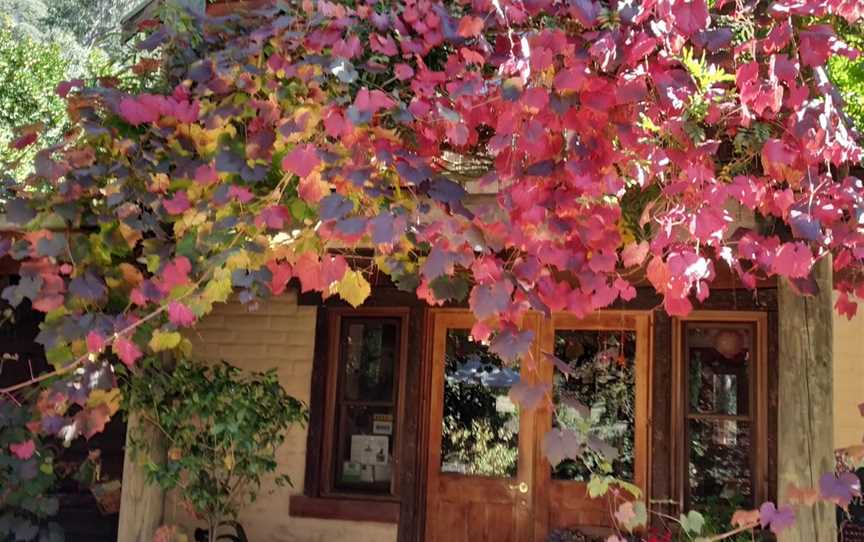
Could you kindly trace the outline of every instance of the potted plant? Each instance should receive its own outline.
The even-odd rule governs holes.
[[[274,370],[262,373],[246,372],[224,362],[210,365],[185,360],[169,363],[150,360],[143,365],[143,374],[126,380],[128,411],[158,428],[167,443],[167,460],[152,461],[149,443],[131,436],[133,452],[149,454],[145,464],[149,480],[167,490],[174,489],[207,524],[205,541],[212,542],[219,540],[244,541],[245,534],[237,520],[238,511],[257,498],[263,478],[277,471],[276,451],[284,441],[289,427],[307,422],[307,408],[283,389]],[[286,474],[275,477],[277,485],[291,484]],[[233,534],[224,534],[225,529],[234,530]]]

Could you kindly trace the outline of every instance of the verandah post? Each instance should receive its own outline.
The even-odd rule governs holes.
[[[778,500],[781,505],[786,503],[789,485],[818,488],[819,479],[822,474],[833,471],[835,464],[833,449],[833,354],[832,262],[830,257],[825,257],[812,270],[820,291],[815,296],[805,297],[795,293],[786,279],[780,279],[778,287],[779,328],[778,437]],[[782,542],[833,542],[837,540],[835,512],[833,505],[824,502],[812,507],[804,506],[799,508],[794,526],[781,533],[778,538]]]
[[[140,462],[140,457],[132,452],[132,439],[149,441],[148,455],[150,460],[159,462],[166,460],[166,449],[163,436],[159,430],[151,424],[143,421],[139,414],[131,414],[129,420],[127,431],[123,471],[121,502],[117,542],[152,542],[155,532],[163,522],[164,492],[158,484],[147,483],[146,473]]]

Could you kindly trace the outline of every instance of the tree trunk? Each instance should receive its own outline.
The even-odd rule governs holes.
[[[819,285],[819,292],[813,297],[800,297],[791,288],[785,279],[779,282],[779,333],[778,500],[781,505],[787,503],[788,485],[817,488],[821,474],[834,471],[835,465],[833,449],[833,354],[832,268],[830,257],[821,260],[814,268],[813,275]],[[837,540],[835,510],[833,504],[821,503],[813,507],[802,506],[798,510],[795,525],[777,537],[782,542],[833,542]]]
[[[131,438],[148,440],[150,444],[149,458],[156,463],[165,462],[166,454],[164,438],[157,428],[145,422],[138,415],[132,414],[130,418],[127,433],[123,471],[120,517],[117,542],[152,542],[155,531],[162,524],[163,518],[164,492],[158,485],[147,483],[145,469],[140,465],[139,457],[133,457]]]

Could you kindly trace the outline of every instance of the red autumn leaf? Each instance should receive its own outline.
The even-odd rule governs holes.
[[[280,263],[275,261],[268,262],[267,267],[271,273],[270,288],[272,295],[280,295],[285,292],[288,283],[293,276],[293,269],[290,263],[284,262]]]
[[[293,268],[294,275],[299,278],[302,292],[315,291],[321,291],[325,286],[323,280],[320,261],[314,254],[307,252],[302,254],[298,260],[294,263]]]
[[[13,443],[9,444],[9,448],[13,455],[22,460],[26,460],[31,458],[35,452],[35,442],[31,439],[24,442],[18,443]]]
[[[466,38],[471,38],[477,36],[482,32],[484,25],[484,21],[482,18],[469,15],[464,15],[459,21],[457,32],[459,36]]]
[[[35,143],[38,139],[38,133],[35,131],[28,131],[28,132],[14,140],[9,143],[9,147],[16,150],[20,150]]]
[[[306,177],[317,167],[320,162],[314,145],[309,144],[297,146],[282,159],[282,169],[290,172],[302,178]]]
[[[256,215],[255,222],[256,226],[274,230],[280,230],[284,229],[286,223],[290,223],[290,214],[287,208],[282,205],[273,205],[262,210]]]

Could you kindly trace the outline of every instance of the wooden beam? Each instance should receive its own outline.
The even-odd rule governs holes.
[[[835,465],[833,449],[833,360],[832,267],[830,258],[824,258],[814,267],[813,274],[819,286],[819,293],[811,297],[798,297],[784,278],[779,285],[779,338],[778,475],[778,502],[786,505],[789,485],[818,488],[819,477],[824,473],[834,471]],[[837,540],[834,505],[824,503],[811,507],[799,507],[795,525],[778,536],[779,542],[832,542]]]
[[[166,459],[166,451],[164,439],[159,431],[149,423],[144,423],[138,415],[134,414],[130,416],[127,432],[123,471],[121,502],[117,542],[151,542],[158,527],[163,523],[164,491],[156,484],[147,483],[145,472],[138,459],[132,451],[131,438],[149,440],[151,448],[149,460],[160,463]]]

